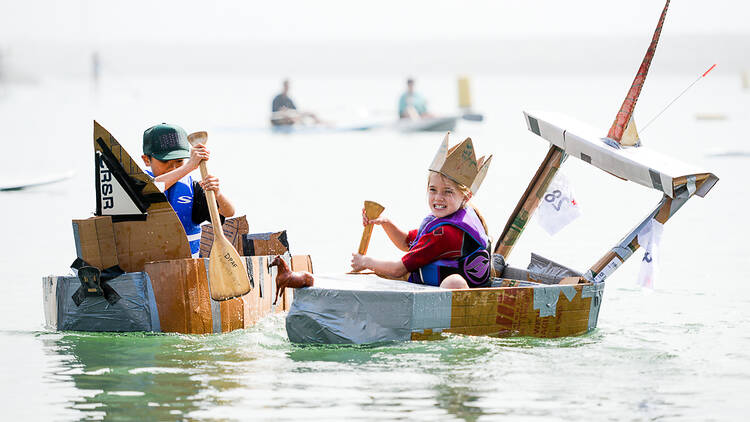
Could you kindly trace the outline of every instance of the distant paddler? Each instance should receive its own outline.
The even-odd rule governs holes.
[[[415,80],[411,77],[407,79],[407,89],[400,97],[398,106],[399,118],[404,119],[418,120],[422,118],[430,118],[435,116],[428,112],[425,98],[414,89]]]
[[[295,104],[288,95],[289,89],[289,80],[285,79],[282,84],[282,92],[275,96],[272,102],[272,112],[270,121],[273,126],[287,126],[306,123],[309,120],[316,124],[321,123],[316,115],[310,112],[304,112],[298,111]]]

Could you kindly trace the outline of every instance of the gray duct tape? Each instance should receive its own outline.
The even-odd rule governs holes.
[[[411,331],[417,331],[427,329],[431,329],[437,331],[450,328],[452,303],[452,292],[448,290],[444,291],[433,291],[415,292],[412,311],[411,324]]]
[[[57,329],[57,276],[47,276],[42,278],[43,288],[43,300],[44,304],[45,326],[50,329],[55,330]]]
[[[689,196],[691,196],[695,193],[696,189],[696,177],[693,175],[687,177],[687,191],[688,189]]]
[[[221,328],[222,324],[221,318],[220,303],[216,301],[209,297],[210,304],[211,308],[212,320],[212,329],[213,333],[220,333],[222,332]],[[209,259],[204,259],[207,281],[208,281],[209,293],[211,285],[210,287],[211,282],[209,274]]]
[[[687,192],[687,188],[683,186],[679,195],[676,195],[674,199],[670,205],[670,217],[676,213],[688,200],[690,197]]]
[[[575,297],[577,293],[577,291],[575,287],[571,285],[562,285],[560,286],[559,286],[563,294],[565,295],[569,302],[573,300]]]
[[[623,247],[622,245],[618,245],[613,248],[612,251],[617,255],[624,261],[628,259],[633,253],[633,251],[628,247]]]
[[[66,299],[65,294],[67,290],[63,281],[66,277],[57,277],[56,288],[56,295],[57,311],[56,324],[55,329],[60,330],[63,321],[64,315],[65,310],[63,305],[66,303]]]
[[[151,324],[152,331],[157,332],[161,332],[159,315],[157,306],[155,300],[155,295],[153,289],[152,283],[149,276],[147,272],[142,272],[143,276],[145,280],[148,304],[150,310]]]
[[[264,275],[267,267],[267,263],[266,263],[264,258],[260,256],[260,263],[261,267],[260,267],[258,272],[259,274],[259,289],[260,289],[259,293],[261,298],[264,297],[265,282],[265,278]]]
[[[595,277],[592,270],[590,269],[583,274],[583,278],[589,282],[594,283],[595,281]]]
[[[250,257],[242,257],[241,259],[245,262],[245,266],[248,276],[250,283],[251,289],[255,289],[255,282],[253,274],[253,269],[252,258]]]
[[[538,309],[541,317],[552,316],[556,316],[556,307],[560,294],[560,286],[541,286],[533,289],[534,297],[533,309]]]
[[[73,228],[74,237],[76,252],[76,256],[78,257],[82,257],[82,252],[81,248],[80,239],[79,227],[77,223],[73,222],[72,224]]]
[[[582,297],[585,298],[591,297],[592,299],[590,305],[588,326],[587,329],[590,330],[596,328],[598,320],[598,315],[603,297],[603,292],[605,283],[597,283],[599,284],[585,285],[582,289]]]

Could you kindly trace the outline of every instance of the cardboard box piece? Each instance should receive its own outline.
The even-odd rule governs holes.
[[[79,220],[72,220],[77,257],[89,264],[102,270],[119,264],[115,237],[112,220],[110,216],[102,216]]]
[[[242,249],[242,235],[249,233],[249,227],[245,215],[242,216],[226,219],[222,227],[225,237],[230,241],[237,251],[241,253]],[[199,257],[204,258],[209,257],[211,248],[213,243],[214,233],[212,224],[204,224],[202,226]]]
[[[287,231],[283,230],[278,232],[268,233],[247,234],[242,236],[243,246],[242,251],[245,256],[281,255],[289,252],[289,245],[286,232]]]

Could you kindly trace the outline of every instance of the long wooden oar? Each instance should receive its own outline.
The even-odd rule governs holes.
[[[214,191],[205,190],[214,236],[209,258],[210,293],[213,300],[222,301],[243,295],[249,292],[251,288],[245,265],[234,247],[224,235],[218,210]],[[203,131],[190,134],[188,140],[192,146],[207,143],[207,133]],[[200,161],[200,171],[204,182],[208,175],[205,161]]]
[[[368,219],[372,220],[379,217],[384,210],[383,206],[375,202],[371,201],[365,201],[364,203],[365,213]],[[369,244],[373,228],[373,224],[369,224],[365,226],[360,244],[359,246],[358,253],[362,255],[366,254]]]

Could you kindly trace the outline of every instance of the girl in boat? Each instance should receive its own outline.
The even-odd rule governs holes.
[[[354,271],[369,269],[384,277],[403,278],[408,275],[409,282],[453,289],[476,287],[487,287],[490,283],[490,242],[485,222],[477,210],[469,202],[483,181],[492,157],[476,159],[472,142],[470,138],[449,149],[447,134],[429,168],[428,185],[428,204],[431,213],[423,221],[419,229],[406,232],[394,225],[388,218],[382,217],[369,220],[363,209],[363,225],[373,224],[382,226],[391,241],[400,249],[407,252],[400,260],[394,261],[376,259],[365,255],[353,254],[351,265]]]

